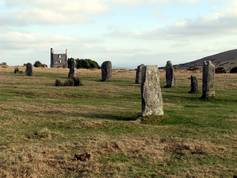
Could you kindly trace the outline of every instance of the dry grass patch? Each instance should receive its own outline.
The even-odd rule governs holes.
[[[232,177],[236,173],[237,147],[236,143],[237,139],[236,120],[236,75],[225,74],[216,76],[217,97],[214,101],[202,102],[197,95],[188,95],[191,80],[187,79],[195,72],[176,71],[177,85],[171,89],[162,88],[164,100],[165,118],[158,124],[144,125],[132,120],[137,118],[140,113],[140,86],[135,84],[135,70],[113,70],[113,80],[106,82],[100,82],[100,70],[79,70],[78,72],[83,82],[84,86],[77,88],[57,88],[53,86],[55,79],[67,79],[68,69],[34,69],[34,77],[27,77],[13,74],[13,68],[0,69],[1,90],[0,103],[0,177],[109,177]],[[161,70],[161,83],[164,84],[165,71]],[[202,78],[202,73],[194,73],[198,78]],[[198,86],[201,92],[201,79]]]
[[[42,128],[44,129],[41,129],[32,133],[26,135],[26,138],[30,139],[34,139],[47,140],[51,140],[55,137],[59,137],[57,136],[63,137],[63,135],[61,133],[52,131],[47,128]]]
[[[101,173],[105,175],[110,175],[112,170],[115,173],[119,166],[120,171],[127,171],[127,167],[120,163],[114,163],[110,164],[111,170],[105,168],[104,162],[101,159],[108,156],[116,154],[124,154],[133,160],[138,159],[141,161],[151,159],[150,161],[154,163],[158,160],[163,160],[164,153],[158,143],[155,146],[153,142],[140,138],[124,138],[114,139],[105,135],[101,135],[98,137],[89,137],[84,139],[80,142],[72,144],[73,143],[66,143],[62,145],[51,145],[39,143],[35,144],[31,144],[27,147],[15,146],[9,145],[10,149],[5,150],[5,154],[9,156],[7,157],[0,155],[3,159],[0,165],[0,176],[25,177],[44,177],[50,176],[63,177],[67,174],[86,177],[95,176],[102,176]],[[52,133],[48,129],[39,131],[37,139],[43,140],[50,139]],[[22,166],[10,166],[10,164],[18,165]]]

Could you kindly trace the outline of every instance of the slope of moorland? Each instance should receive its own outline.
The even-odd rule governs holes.
[[[233,50],[228,51],[213,55],[206,57],[205,57],[201,59],[186,63],[178,65],[176,65],[176,68],[186,69],[191,68],[197,68],[195,67],[201,68],[203,64],[204,61],[209,60],[213,62],[216,66],[218,68],[224,68],[226,72],[230,72],[233,68],[237,68],[237,49]]]
[[[119,70],[114,71],[113,81],[103,83],[99,81],[100,75],[99,70],[80,70],[79,73],[84,85],[78,88],[65,87],[57,88],[53,86],[55,79],[66,79],[67,69],[35,69],[33,77],[27,77],[21,74],[15,75],[12,68],[0,69],[0,177],[109,177],[124,177],[128,178],[141,177],[206,177],[232,177],[237,174],[237,74],[221,74],[216,76],[216,99],[208,101],[199,100],[201,93],[193,95],[188,94],[189,88],[189,76],[193,73],[180,71],[176,73],[177,87],[170,89],[162,88],[164,101],[165,116],[162,121],[150,124],[142,124],[135,120],[140,115],[140,87],[134,83],[135,71]],[[201,73],[196,73],[200,86]],[[164,83],[164,73],[161,72],[162,86]]]

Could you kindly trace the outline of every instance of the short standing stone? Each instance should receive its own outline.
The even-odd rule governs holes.
[[[63,86],[63,82],[62,84],[61,80],[57,79],[56,78],[55,85],[55,86],[59,87],[57,86]]]
[[[136,70],[136,79],[135,83],[137,84],[141,84],[142,83],[142,79],[143,73],[145,66],[142,64],[138,66]]]
[[[73,77],[74,82],[74,86],[81,86],[82,85],[79,77]]]
[[[101,69],[102,81],[106,81],[111,79],[112,77],[112,63],[110,61],[106,61],[102,64]]]
[[[74,86],[74,80],[72,79],[68,79],[64,82],[64,86]]]
[[[207,99],[211,97],[214,97],[215,95],[214,80],[215,82],[215,65],[210,61],[204,61],[203,68],[203,79],[202,94],[202,98]]]
[[[33,67],[31,63],[27,63],[26,66],[26,75],[28,76],[32,76],[33,74]]]
[[[191,91],[190,89],[189,93],[197,93],[198,91],[198,82],[197,77],[193,76],[191,76]]]
[[[15,67],[14,72],[16,74],[20,72],[18,71],[20,71],[18,67]]]
[[[76,77],[75,70],[76,72],[75,65],[75,60],[71,58],[72,59],[68,59],[68,65],[69,71],[68,78],[71,79],[75,77]]]
[[[170,88],[174,86],[175,84],[175,83],[174,68],[171,62],[172,61],[167,61],[166,68],[166,86],[164,87],[169,88]]]
[[[162,116],[164,115],[163,106],[162,91],[161,93],[160,81],[159,70],[157,66],[146,66],[144,70],[145,74],[143,78],[141,87],[142,103],[142,115],[143,117],[156,116]]]

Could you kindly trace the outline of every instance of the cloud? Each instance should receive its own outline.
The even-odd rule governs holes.
[[[169,40],[180,39],[193,38],[197,38],[204,37],[211,38],[220,36],[233,34],[237,32],[237,16],[221,16],[223,17],[218,17],[215,19],[210,19],[203,17],[193,20],[188,20],[178,23],[175,25],[167,27],[160,29],[156,29],[152,31],[145,33],[141,34],[140,37],[146,39],[150,39],[148,40],[154,39],[161,38]]]
[[[106,12],[108,8],[106,3],[102,0],[86,0],[88,1],[80,0],[64,0],[60,1],[56,0],[49,0],[51,1],[45,0],[4,0],[6,8],[9,10],[5,13],[1,14],[0,21],[2,25],[24,25],[45,24],[49,24],[53,25],[62,24],[77,24],[82,22],[86,20],[91,16],[97,15]]]
[[[228,5],[225,9],[209,14],[205,16],[201,16],[195,19],[189,19],[177,22],[176,24],[165,29],[158,31],[164,31],[162,32],[168,34],[172,37],[179,37],[184,38],[185,36],[190,37],[204,37],[206,36],[211,38],[212,37],[218,36],[229,35],[233,34],[237,32],[237,12],[236,10],[237,6],[237,2],[235,1],[230,1]]]
[[[0,13],[0,24],[3,26],[8,26],[41,25],[65,25],[80,24],[88,21],[92,17],[108,12],[110,9],[119,4],[122,5],[131,5],[158,4],[158,5],[162,4],[189,3],[196,3],[201,0],[85,0],[49,0],[3,0],[3,3],[8,10]]]
[[[29,32],[9,31],[5,31],[1,30],[0,37],[0,55],[1,53],[0,60],[5,61],[12,65],[17,64],[22,64],[28,62],[33,62],[39,60],[44,63],[49,64],[49,50],[52,46],[56,52],[63,52],[67,48],[69,53],[69,57],[75,57],[88,58],[101,57],[103,52],[105,55],[105,49],[103,46],[103,41],[99,39],[89,38],[83,38],[83,37],[49,33],[45,32],[44,33],[40,32]]]
[[[180,3],[196,3],[200,1],[201,0],[112,0],[112,2],[116,4],[131,5],[135,5],[150,4],[164,4],[173,3],[171,4]]]
[[[167,59],[175,59],[174,63],[184,62],[188,59],[196,59],[211,54],[233,48],[236,44],[237,22],[237,1],[229,1],[228,6],[220,10],[194,18],[188,18],[179,20],[175,23],[159,27],[159,21],[145,28],[129,29],[118,21],[112,31],[101,29],[99,23],[88,27],[87,24],[80,25],[92,18],[106,13],[106,20],[102,18],[103,24],[109,26],[111,21],[110,17],[112,8],[125,6],[131,8],[134,6],[143,6],[147,4],[160,6],[161,5],[169,5],[175,3],[187,3],[192,5],[202,0],[132,0],[128,1],[122,0],[60,0],[62,1],[54,0],[50,1],[42,0],[4,0],[6,9],[0,12],[0,24],[2,27],[0,30],[0,53],[8,60],[10,64],[22,64],[31,58],[31,61],[40,60],[45,63],[49,63],[49,51],[50,47],[54,47],[56,51],[63,51],[68,48],[70,57],[93,58],[101,62],[108,59],[114,61],[117,65],[132,66],[142,63],[163,65]],[[217,1],[207,0],[211,3],[215,3]],[[80,31],[83,25],[87,27]],[[176,16],[175,12],[171,14]],[[80,24],[75,27],[74,24]],[[126,17],[122,18],[126,21]]]
[[[141,30],[139,29],[131,31],[115,28],[107,34],[116,43],[124,43],[123,47],[130,49],[132,45],[131,40],[138,49],[151,49],[148,53],[142,53],[136,52],[139,54],[133,53],[135,57],[127,56],[123,58],[137,59],[140,63],[143,60],[150,64],[155,62],[159,64],[164,63],[164,61],[168,59],[175,60],[174,63],[180,63],[185,61],[194,60],[209,55],[236,48],[237,20],[237,14],[236,9],[237,5],[237,1],[229,1],[228,6],[224,7],[221,10],[204,15],[196,18],[184,19],[175,23],[174,24],[162,27],[158,27],[147,30]]]
[[[150,41],[155,40],[169,40],[173,41],[177,40],[194,39],[198,40],[198,39],[203,37],[208,38],[215,38],[221,36],[226,36],[233,35],[237,33],[237,10],[236,12],[237,5],[237,1],[231,1],[226,8],[220,11],[190,19],[184,19],[175,23],[174,24],[162,27],[157,27],[149,30],[143,31],[139,31],[139,29],[136,31],[125,31],[116,29],[110,32],[109,35],[114,38],[137,39]]]

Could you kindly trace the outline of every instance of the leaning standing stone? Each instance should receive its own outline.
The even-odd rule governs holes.
[[[167,61],[166,68],[166,86],[164,87],[169,88],[170,88],[174,86],[175,84],[175,82],[174,69],[172,64],[171,61]]]
[[[189,93],[197,93],[198,91],[198,82],[197,77],[193,76],[191,76],[191,91],[190,89]]]
[[[207,99],[211,97],[214,97],[215,95],[214,81],[215,79],[215,65],[210,61],[204,61],[203,68],[203,80],[202,93],[202,97],[203,99]]]
[[[142,64],[138,66],[136,70],[136,79],[135,83],[137,84],[141,84],[142,83],[142,79],[143,73],[145,66]]]
[[[26,66],[26,75],[28,76],[32,76],[33,74],[33,67],[31,63],[27,63]]]
[[[101,69],[102,77],[102,81],[106,81],[111,79],[112,77],[112,63],[110,61],[106,61],[102,64]]]
[[[162,91],[161,93],[160,81],[159,70],[157,66],[146,66],[144,70],[145,72],[144,78],[143,78],[141,87],[142,103],[142,115],[143,117],[156,116],[162,116],[164,115],[163,106]]]

